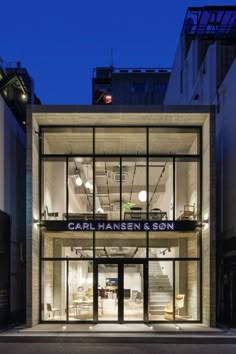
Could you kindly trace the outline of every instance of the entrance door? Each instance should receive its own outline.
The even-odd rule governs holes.
[[[146,298],[146,293],[144,283],[145,264],[142,262],[128,262],[124,260],[120,261],[103,261],[97,263],[96,271],[97,275],[95,283],[96,288],[95,291],[95,315],[98,321],[117,321],[121,323],[125,321],[144,321],[144,298]]]

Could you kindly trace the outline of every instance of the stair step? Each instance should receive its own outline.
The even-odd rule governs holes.
[[[164,315],[165,313],[165,311],[159,311],[153,310],[149,310],[149,314],[154,315]]]

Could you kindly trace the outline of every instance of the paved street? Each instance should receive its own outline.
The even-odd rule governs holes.
[[[48,343],[0,343],[0,354],[11,354],[15,353],[20,354],[58,354],[62,353],[71,354],[79,353],[80,354],[106,354],[110,353],[115,354],[163,354],[173,354],[177,353],[186,354],[193,354],[197,353],[206,354],[236,354],[236,344],[223,344],[217,345],[207,344],[209,345],[201,344],[139,344],[141,343],[133,344],[96,344],[74,343],[64,343],[60,344]]]

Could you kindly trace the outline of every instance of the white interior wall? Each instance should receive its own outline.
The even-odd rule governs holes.
[[[139,272],[134,272],[130,273],[126,272],[124,274],[124,289],[130,289],[131,291],[131,295],[133,290],[140,291],[141,293],[141,288],[142,278]],[[106,287],[106,278],[118,278],[118,274],[115,272],[104,273],[100,272],[99,275],[99,282],[98,280],[99,286],[100,286],[104,288]]]
[[[173,269],[172,262],[165,261],[161,261],[160,259],[159,264],[160,265],[163,275],[168,275],[169,280],[172,287],[173,287]],[[171,256],[169,252],[168,256],[172,257],[172,254]]]
[[[86,212],[86,204],[81,202],[80,194],[76,194],[75,191],[75,182],[73,177],[72,177],[68,179],[69,193],[69,213],[75,213],[82,212]]]
[[[66,192],[65,188],[66,184],[66,166],[65,162],[59,161],[53,162],[46,162],[44,165],[45,174],[44,172],[44,209],[47,205],[49,212],[59,212],[59,218],[62,219],[62,215],[66,210]]]
[[[173,170],[172,163],[168,162],[165,168],[165,175],[166,179],[165,186],[165,192],[160,193],[159,197],[153,207],[155,208],[159,208],[163,211],[166,211],[168,219],[171,220],[173,217],[173,177],[172,179]]]

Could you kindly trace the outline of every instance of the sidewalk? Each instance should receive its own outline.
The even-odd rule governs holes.
[[[224,330],[216,328],[209,328],[201,324],[178,324],[169,323],[167,324],[156,324],[152,325],[140,324],[97,324],[93,325],[85,324],[39,324],[31,328],[27,328],[23,326],[4,331],[0,335],[0,342],[4,342],[53,343],[79,343],[143,343],[183,343],[187,344],[191,343],[234,344],[236,343],[236,330]]]

